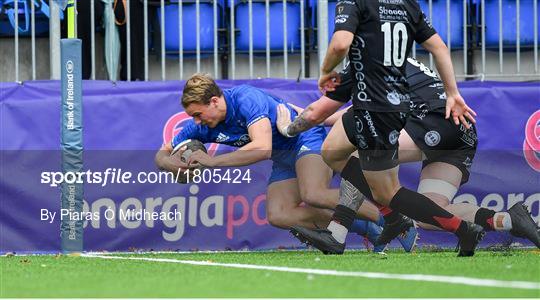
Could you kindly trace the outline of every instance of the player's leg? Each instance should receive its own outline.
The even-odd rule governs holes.
[[[347,135],[344,125],[344,119],[351,123],[353,121],[346,118],[353,112],[348,112],[341,118],[340,118],[335,122],[324,141],[322,147],[322,156],[326,164],[336,172],[341,172],[346,164],[351,154],[354,154],[357,149],[355,144],[351,143]]]
[[[414,219],[437,226],[454,233],[460,237],[462,250],[459,255],[472,255],[478,240],[482,235],[482,230],[474,225],[468,224],[442,208],[425,196],[405,188],[399,184],[398,175],[397,139],[398,135],[396,131],[402,129],[404,123],[403,116],[398,113],[376,113],[365,111],[357,111],[354,119],[362,123],[359,129],[358,147],[361,166],[374,199],[381,204],[390,207],[393,211],[385,216],[386,223],[385,228],[392,229],[392,233],[399,233],[391,228],[401,228],[405,221],[398,211]],[[346,221],[351,212],[338,206],[336,212],[342,220]],[[393,235],[386,235],[382,233],[380,238],[389,238]]]
[[[540,248],[540,238],[534,221],[525,207],[520,203],[513,206],[506,212],[499,212],[468,203],[458,203],[450,204],[450,200],[453,199],[460,185],[468,181],[469,175],[469,169],[475,156],[477,143],[476,136],[476,130],[474,126],[469,129],[454,125],[443,118],[442,112],[431,112],[422,120],[412,119],[407,124],[403,133],[403,142],[408,150],[416,147],[409,144],[414,143],[426,153],[427,160],[424,162],[418,192],[423,194],[448,211],[467,221],[476,223],[481,226],[487,231],[508,231],[515,236],[527,238]],[[435,131],[441,136],[431,141],[426,137],[429,133]],[[426,229],[438,229],[440,228],[427,224],[419,224]]]
[[[300,193],[298,187],[298,183],[296,177],[273,182],[268,186],[266,206],[267,214],[267,218],[270,224],[280,228],[287,229],[295,225],[305,226],[306,228],[326,227],[330,221],[331,211],[312,207],[305,205],[301,205]]]
[[[353,161],[349,162],[349,157],[356,147],[350,142],[352,138],[348,137],[345,131],[342,119],[339,119],[334,125],[323,145],[323,155],[327,163],[333,166],[335,170],[341,172],[344,165],[348,165],[347,170],[351,170],[356,174],[357,170],[356,166],[357,158]],[[340,210],[345,209],[373,215],[370,219],[378,218],[378,223],[383,221],[380,217],[378,210],[375,206],[364,200],[364,196],[346,179],[342,179],[340,189],[340,199],[336,214],[340,214]],[[321,251],[329,253],[341,253],[344,246],[345,237],[349,230],[356,231],[362,226],[365,228],[373,224],[361,224],[353,216],[345,221],[339,221],[331,222],[328,229],[332,236],[328,238],[328,244]],[[414,228],[402,240],[407,251],[411,251],[414,246],[417,234]],[[378,230],[375,234],[367,236],[372,241],[379,232]],[[343,119],[350,121],[350,118],[344,118],[352,114],[352,111],[345,115]],[[384,244],[383,246],[375,250],[380,250],[384,249]],[[349,180],[356,180],[354,177]],[[319,235],[324,237],[324,234]]]
[[[338,204],[339,190],[337,189],[331,189],[329,186],[332,176],[332,171],[324,162],[320,154],[311,153],[313,154],[302,155],[297,161],[295,165],[301,199],[308,204],[315,207],[322,208],[332,209]]]
[[[322,157],[325,163],[335,171],[341,173],[348,161],[351,155],[356,155],[356,146],[350,142],[344,127],[343,118],[339,118],[332,127],[322,146]],[[371,202],[363,201],[360,206],[360,208],[357,213],[359,217],[377,223],[381,222],[379,211]]]
[[[344,200],[343,190],[331,189],[329,187],[332,175],[332,171],[322,159],[320,151],[322,143],[326,136],[326,134],[323,128],[315,128],[300,136],[298,148],[299,152],[296,163],[296,172],[299,184],[301,198],[307,203],[314,206],[323,207],[333,209]],[[373,205],[367,203],[363,205],[359,215],[362,219],[355,218],[350,229],[350,231],[366,237],[373,242],[375,241],[382,229],[377,224],[381,219],[377,209]],[[358,193],[354,193],[356,197],[361,197],[353,209],[358,212],[363,200],[363,196]],[[343,243],[348,232],[343,232],[338,239]],[[385,247],[378,247],[375,251],[382,251]],[[346,155],[350,154],[350,151],[344,154]],[[367,221],[368,220],[373,221],[374,223]]]
[[[434,162],[426,165],[422,170],[420,181],[418,188],[418,192],[426,196],[451,213],[454,214],[467,221],[474,222],[475,218],[474,217],[478,209],[476,205],[466,203],[450,204],[450,200],[453,198],[457,191],[461,182],[462,172],[456,167],[447,163],[441,162]],[[425,229],[434,230],[441,230],[440,228],[429,224],[421,223],[420,221],[419,226]]]

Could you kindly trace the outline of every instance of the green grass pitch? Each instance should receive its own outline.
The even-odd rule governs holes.
[[[518,288],[476,286],[443,282],[414,281],[406,280],[295,273],[284,271],[235,268],[212,265],[193,265],[168,262],[133,260],[117,260],[59,255],[1,257],[0,296],[5,297],[233,297],[246,297],[323,297],[327,298],[346,297],[467,297],[471,298],[492,297],[523,297],[540,298],[540,288],[524,289]],[[514,250],[497,252],[479,251],[473,258],[457,258],[455,252],[418,252],[410,254],[390,251],[384,260],[381,256],[361,251],[349,251],[343,256],[327,256],[315,251],[230,252],[218,253],[187,253],[111,254],[107,255],[137,258],[184,260],[210,263],[243,264],[295,268],[397,274],[413,274],[459,276],[507,281],[525,281],[540,286],[540,250]]]

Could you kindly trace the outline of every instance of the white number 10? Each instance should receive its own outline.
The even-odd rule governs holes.
[[[384,34],[384,66],[392,66],[392,58],[393,60],[393,64],[397,67],[401,67],[405,60],[405,56],[407,41],[408,37],[406,27],[403,23],[399,22],[394,25],[393,32],[392,31],[390,22],[386,22],[381,25],[381,30]],[[400,32],[401,34],[401,44],[400,41]]]

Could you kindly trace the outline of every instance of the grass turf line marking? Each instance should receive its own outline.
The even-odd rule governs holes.
[[[246,264],[222,263],[203,261],[182,260],[158,258],[134,257],[126,257],[82,254],[83,257],[92,258],[127,260],[133,260],[157,262],[175,263],[191,265],[208,266],[216,266],[232,268],[245,269],[266,270],[271,271],[320,275],[351,277],[356,277],[418,281],[458,284],[477,286],[505,288],[528,289],[540,289],[540,283],[536,282],[518,281],[509,281],[453,276],[415,274],[396,274],[372,272],[344,271],[317,269],[270,266]]]

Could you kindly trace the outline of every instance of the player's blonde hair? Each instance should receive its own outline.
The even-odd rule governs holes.
[[[200,73],[196,73],[187,80],[183,90],[183,93],[181,101],[182,105],[184,108],[188,107],[192,103],[208,105],[210,103],[210,99],[215,96],[219,97],[223,95],[223,93],[212,78],[207,74]]]

